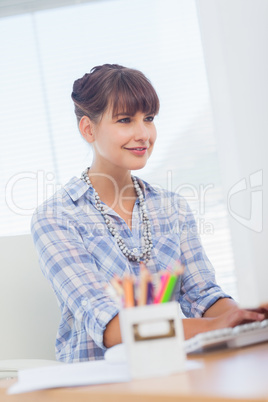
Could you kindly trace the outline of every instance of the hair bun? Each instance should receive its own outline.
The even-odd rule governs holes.
[[[150,81],[145,77],[143,73],[138,70],[127,68],[117,64],[105,64],[100,66],[96,66],[91,69],[90,73],[86,73],[83,77],[76,80],[73,85],[73,91],[71,95],[75,105],[75,113],[79,124],[82,117],[86,115],[94,122],[97,123],[110,104],[112,107],[112,111],[113,115],[123,111],[133,116],[138,111],[148,114],[157,114],[159,109],[159,99]]]
[[[80,78],[75,81],[74,82],[73,87],[72,98],[79,99],[81,94],[83,91],[85,87],[88,83],[89,76],[92,74],[87,73],[82,77]]]

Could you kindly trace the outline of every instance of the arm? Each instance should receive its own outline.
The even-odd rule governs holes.
[[[122,343],[122,339],[121,334],[119,319],[119,315],[117,314],[107,325],[105,330],[103,334],[103,342],[105,347],[108,348],[120,343]]]
[[[224,298],[219,300],[208,309],[202,317],[198,318],[191,318],[183,319],[184,339],[188,339],[200,333],[222,328],[231,327],[241,324],[246,321],[262,321],[265,317],[265,310],[268,311],[268,307],[264,307],[261,312],[250,310],[240,309],[232,299]],[[119,320],[118,314],[108,324],[104,333],[104,345],[108,348],[113,346],[122,342]]]
[[[82,237],[76,228],[71,230],[68,226],[68,218],[64,214],[47,212],[41,213],[35,214],[32,220],[32,233],[44,275],[49,280],[60,303],[63,317],[65,324],[64,331],[68,331],[68,327],[73,325],[74,320],[85,329],[88,334],[94,341],[98,347],[103,348],[103,332],[110,321],[118,312],[119,308],[115,302],[111,299],[105,288],[109,279],[99,270],[93,257],[88,251],[83,242]],[[65,332],[62,337],[66,336]]]

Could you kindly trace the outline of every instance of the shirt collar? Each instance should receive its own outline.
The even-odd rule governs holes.
[[[156,188],[155,188],[147,182],[137,177],[136,178],[137,180],[140,185],[142,190],[145,195],[150,192],[157,194],[158,192]]]
[[[79,178],[75,177],[74,177],[67,183],[66,183],[63,187],[65,190],[69,195],[73,201],[76,201],[84,195],[89,189],[89,185]]]
[[[79,178],[75,177],[72,177],[69,182],[64,185],[63,187],[65,190],[69,195],[74,202],[86,194],[88,190],[91,193],[90,196],[93,196],[93,191],[92,187],[89,187],[88,184]],[[140,185],[142,190],[145,195],[150,192],[157,193],[158,193],[157,189],[156,189],[148,183],[140,178],[136,177],[136,178]]]

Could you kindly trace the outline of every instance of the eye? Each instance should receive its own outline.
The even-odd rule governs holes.
[[[153,122],[154,118],[154,116],[147,116],[145,119],[145,121],[149,122]]]
[[[129,117],[125,117],[127,118],[120,119],[116,122],[120,123],[129,123],[130,122],[130,118]]]

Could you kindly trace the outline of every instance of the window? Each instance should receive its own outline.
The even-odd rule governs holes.
[[[50,2],[42,1],[43,9],[15,15],[3,16],[0,20],[1,39],[1,57],[0,74],[1,80],[0,107],[1,145],[0,156],[2,197],[0,201],[1,226],[0,235],[12,235],[30,232],[29,223],[35,207],[73,176],[78,176],[90,163],[91,157],[90,150],[79,134],[70,97],[73,81],[96,65],[107,63],[116,63],[139,69],[149,77],[159,94],[161,105],[160,113],[156,120],[158,138],[154,153],[146,168],[137,174],[153,184],[181,192],[187,199],[195,212],[199,230],[205,249],[216,269],[218,281],[225,290],[236,298],[236,284],[234,274],[234,266],[226,211],[223,204],[216,146],[214,138],[210,102],[197,17],[194,0],[109,0],[111,1],[72,2],[68,1],[64,7],[49,8]]]

